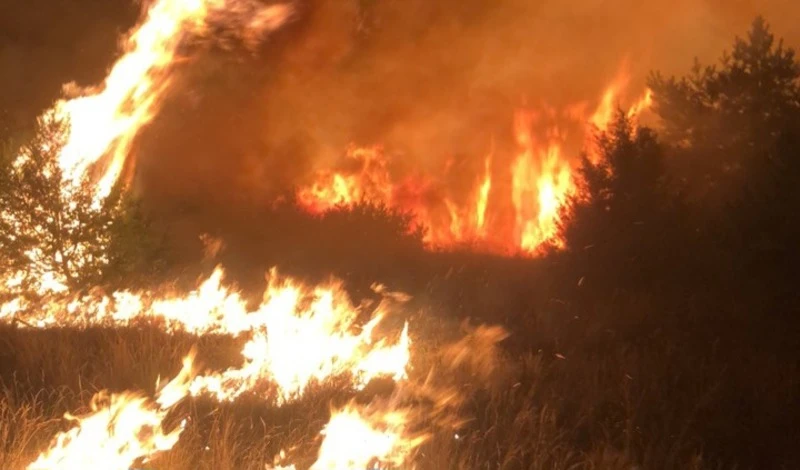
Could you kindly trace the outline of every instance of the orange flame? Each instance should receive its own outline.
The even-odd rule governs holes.
[[[62,178],[60,190],[64,205],[73,210],[80,200],[84,182],[91,181],[91,207],[86,210],[102,211],[102,203],[121,176],[126,166],[132,169],[132,162],[128,163],[134,141],[142,127],[151,121],[158,110],[173,79],[172,66],[178,59],[178,48],[188,35],[202,33],[210,20],[236,17],[241,35],[246,42],[254,42],[258,36],[283,24],[292,12],[286,5],[263,6],[251,0],[154,0],[143,18],[123,42],[124,52],[111,69],[101,86],[80,90],[74,85],[65,85],[66,97],[58,101],[39,118],[42,123],[65,122],[64,131],[46,137],[47,141],[36,145],[44,152],[58,152],[57,162]],[[4,273],[0,278],[0,289],[4,294],[18,291],[25,278],[36,278],[32,289],[38,295],[60,294],[67,291],[67,276],[48,266],[54,263],[61,264],[60,253],[50,254],[39,247],[25,253],[28,263],[27,269],[14,273]],[[69,265],[83,266],[93,257],[78,241],[71,251]],[[7,224],[20,233],[25,223],[0,208],[0,215]],[[16,171],[23,171],[31,156],[24,147],[18,154],[13,166]],[[0,312],[0,317],[13,315],[23,307],[7,304]],[[51,177],[55,172],[46,169],[44,176]],[[29,227],[34,231],[45,231],[40,227]],[[78,219],[69,222],[79,224]]]
[[[187,35],[202,33],[212,13],[240,9],[242,1],[233,0],[158,0],[151,5],[144,19],[124,41],[124,53],[111,69],[102,86],[95,89],[76,90],[74,86],[65,87],[74,97],[60,100],[42,118],[68,121],[70,126],[59,160],[66,181],[74,188],[104,156],[108,156],[98,174],[95,197],[99,201],[106,197],[122,173],[132,149],[133,142],[141,128],[151,121],[158,109],[173,78],[169,71],[176,61],[179,46]],[[269,30],[279,27],[290,14],[290,9],[282,4],[264,8],[251,17],[243,27],[247,36],[253,36],[256,29]]]
[[[374,470],[386,470],[399,467],[407,462],[413,452],[428,438],[424,435],[411,435],[407,429],[410,418],[409,409],[395,408],[390,404],[377,402],[366,406],[350,403],[341,409],[333,412],[329,421],[321,432],[323,440],[319,449],[317,460],[311,465],[310,470],[366,469]],[[268,470],[297,470],[296,465],[267,467]],[[276,460],[284,460],[286,456],[282,453]]]
[[[522,111],[517,113],[515,121],[515,133],[518,145],[523,149],[512,166],[512,200],[516,217],[515,235],[518,246],[526,252],[533,252],[547,242],[561,243],[557,240],[559,209],[566,197],[572,192],[571,169],[566,159],[562,157],[559,143],[552,142],[537,154],[537,148],[530,131],[534,115],[530,112]]]
[[[476,212],[476,224],[479,236],[485,236],[486,224],[486,215],[490,191],[492,186],[491,163],[491,154],[486,157],[484,175],[483,180],[479,187],[477,195]]]
[[[380,148],[358,148],[354,147],[347,150],[347,159],[361,167],[355,174],[346,174],[334,172],[328,172],[320,174],[320,178],[309,187],[301,189],[298,193],[298,200],[303,206],[316,213],[324,212],[338,206],[348,206],[359,202],[388,203],[393,201],[394,197],[392,190],[394,184],[388,171],[387,162]]]
[[[191,384],[191,395],[210,394],[221,400],[231,400],[269,383],[275,388],[278,400],[282,402],[298,397],[312,381],[321,382],[333,376],[351,375],[355,387],[362,387],[375,377],[386,376],[398,380],[404,379],[410,356],[410,341],[406,324],[396,342],[377,337],[376,330],[394,305],[407,299],[397,293],[383,292],[380,286],[374,287],[384,300],[376,306],[371,321],[359,326],[357,320],[362,311],[354,307],[340,283],[309,287],[294,279],[281,277],[273,269],[262,302],[255,310],[248,309],[246,302],[237,292],[223,285],[223,271],[219,267],[196,290],[180,296],[119,291],[107,296],[77,298],[63,302],[53,301],[32,312],[26,310],[16,301],[10,302],[0,310],[28,313],[23,324],[42,328],[53,327],[101,325],[121,326],[144,320],[151,320],[163,325],[167,331],[184,331],[197,334],[251,335],[242,350],[244,366],[197,377]]]
[[[430,249],[452,248],[467,244],[475,249],[503,254],[536,254],[544,247],[564,248],[560,235],[560,219],[564,203],[577,190],[572,177],[576,156],[564,154],[569,132],[558,123],[547,128],[542,136],[536,135],[546,119],[563,119],[574,126],[576,122],[583,132],[585,149],[591,160],[598,158],[593,137],[596,132],[607,130],[618,107],[619,98],[627,83],[627,76],[620,74],[605,91],[591,114],[584,114],[585,103],[568,107],[561,112],[547,106],[540,111],[529,108],[521,109],[514,115],[514,136],[520,151],[509,161],[498,160],[492,151],[485,159],[482,175],[478,175],[469,193],[459,192],[445,182],[450,165],[446,165],[441,177],[401,177],[390,170],[391,158],[380,147],[350,148],[347,152],[347,163],[356,169],[336,171],[322,170],[310,185],[298,188],[297,197],[299,205],[311,213],[322,213],[338,206],[350,206],[360,203],[376,203],[415,214],[416,224],[426,229],[425,242]],[[635,117],[651,105],[652,93],[648,90],[627,111],[628,117]],[[492,165],[507,168],[506,172],[492,169]]]
[[[321,382],[326,378],[348,374],[353,378],[355,387],[361,387],[377,376],[387,376],[396,380],[405,379],[409,356],[408,324],[404,328],[397,344],[389,344],[384,338],[374,342],[373,332],[384,316],[383,306],[379,306],[373,319],[357,331],[355,322],[359,312],[352,305],[343,290],[337,285],[309,289],[290,280],[279,280],[273,275],[261,306],[250,315],[253,335],[241,351],[246,361],[242,367],[230,369],[220,373],[198,377],[192,385],[192,395],[211,394],[219,400],[232,400],[266,382],[276,385],[279,403],[299,396],[310,382]]]
[[[386,410],[369,407],[361,407],[351,404],[341,410],[334,412],[329,422],[322,432],[324,439],[319,451],[318,460],[312,465],[311,470],[330,470],[347,468],[358,469],[374,468],[379,469],[402,465],[414,449],[424,442],[425,438],[421,436],[408,437],[406,428],[409,418],[405,410]]]
[[[162,427],[162,423],[172,407],[187,395],[193,367],[193,353],[184,359],[182,371],[159,392],[155,402],[139,393],[126,392],[118,394],[98,393],[91,401],[91,413],[83,416],[64,415],[67,419],[75,422],[74,427],[57,435],[50,447],[28,466],[28,470],[81,470],[91,468],[100,468],[112,470],[128,470],[138,461],[172,448],[178,440],[183,430],[183,423],[168,433]]]

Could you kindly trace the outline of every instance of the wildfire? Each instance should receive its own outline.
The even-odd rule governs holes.
[[[351,403],[342,409],[334,412],[329,422],[321,433],[324,437],[317,461],[312,465],[311,470],[331,470],[348,468],[355,469],[384,469],[403,464],[411,452],[426,440],[424,436],[407,437],[408,411],[400,409],[382,409],[374,405],[367,407],[359,407]]]
[[[336,285],[308,289],[290,280],[280,280],[273,275],[259,309],[251,314],[252,336],[241,351],[245,361],[242,367],[196,378],[192,385],[192,395],[209,393],[219,400],[231,400],[267,381],[276,387],[278,401],[283,402],[299,396],[311,382],[322,382],[329,377],[347,375],[351,376],[356,387],[361,387],[375,377],[386,376],[399,380],[406,377],[410,343],[407,323],[396,344],[391,344],[385,339],[374,340],[374,331],[385,315],[384,303],[376,309],[373,319],[360,328],[356,327],[359,310],[353,306],[340,286]]]
[[[117,291],[107,295],[97,292],[73,295],[56,272],[37,272],[38,292],[43,298],[29,299],[18,296],[0,305],[0,319],[12,318],[24,327],[123,326],[144,322],[161,326],[167,332],[181,331],[197,335],[219,334],[243,339],[242,366],[195,375],[192,353],[184,359],[182,371],[151,398],[137,392],[99,393],[91,401],[89,414],[66,417],[74,426],[58,435],[28,468],[32,470],[102,468],[124,470],[174,446],[184,429],[184,423],[167,430],[165,420],[183,398],[202,395],[228,402],[248,393],[283,404],[301,396],[312,384],[343,376],[357,390],[379,376],[401,383],[408,382],[412,346],[408,323],[387,334],[384,321],[402,297],[376,289],[382,300],[374,309],[354,305],[339,282],[313,286],[270,272],[261,302],[253,308],[237,290],[224,284],[224,271],[219,267],[190,293]],[[492,148],[475,167],[466,192],[450,191],[439,175],[396,175],[391,154],[380,147],[349,148],[346,156],[351,169],[321,172],[313,183],[298,190],[298,202],[314,214],[360,203],[376,203],[414,213],[419,224],[427,228],[425,243],[434,248],[469,244],[491,252],[534,254],[545,245],[561,246],[558,223],[564,201],[576,190],[572,180],[574,156],[565,155],[565,134],[555,128],[538,135],[536,110],[525,108],[515,114],[513,132],[518,149],[505,157]],[[124,51],[100,87],[79,90],[72,87],[41,119],[68,122],[70,127],[59,144],[58,166],[65,179],[64,198],[69,202],[86,181],[94,182],[92,197],[96,210],[133,162],[132,151],[137,134],[155,117],[174,79],[172,70],[185,39],[203,33],[213,21],[236,22],[247,44],[284,23],[291,12],[286,5],[263,6],[258,0],[154,0],[142,21],[123,42]],[[390,401],[363,406],[352,403],[331,413],[313,470],[402,466],[427,437],[411,432],[411,410]],[[615,84],[604,94],[593,116],[581,118],[581,123],[602,130],[608,126],[622,86]],[[12,293],[23,281],[20,273],[3,273],[0,286]],[[651,104],[650,91],[627,111],[633,117]],[[457,392],[448,391],[435,405],[447,410]],[[33,265],[46,255],[34,251],[27,254]],[[458,354],[474,353],[476,349],[458,348]],[[491,339],[502,335],[493,329]]]
[[[360,326],[358,320],[365,310],[353,305],[340,283],[309,287],[294,279],[279,276],[274,269],[270,274],[262,302],[251,310],[239,293],[223,284],[224,271],[218,267],[197,289],[184,295],[121,291],[110,295],[92,296],[50,302],[34,310],[21,308],[19,298],[9,302],[0,310],[16,313],[24,325],[40,327],[89,326],[93,325],[122,326],[144,321],[161,325],[168,331],[183,331],[199,335],[210,333],[249,337],[242,349],[244,366],[197,377],[191,384],[192,395],[209,394],[220,400],[230,400],[268,384],[274,386],[279,401],[287,401],[298,396],[312,381],[321,382],[331,377],[349,375],[358,389],[379,375],[404,380],[410,356],[410,342],[407,323],[396,341],[376,337],[376,331],[393,306],[407,298],[375,287],[382,300],[374,309],[370,320]]]
[[[178,402],[188,395],[209,395],[221,401],[231,401],[247,391],[268,398],[261,391],[274,390],[278,405],[300,396],[309,384],[337,376],[350,377],[355,388],[360,389],[375,377],[386,377],[398,382],[406,379],[411,345],[406,324],[395,341],[376,334],[393,303],[407,301],[407,296],[387,291],[379,284],[373,288],[383,299],[374,309],[371,320],[358,327],[358,318],[366,313],[363,307],[354,306],[338,282],[310,287],[290,278],[281,277],[274,271],[270,273],[263,300],[255,309],[246,309],[246,303],[238,293],[223,285],[224,272],[218,269],[195,290],[181,296],[161,296],[123,292],[92,299],[74,299],[68,303],[50,303],[47,317],[37,320],[30,318],[23,324],[50,327],[98,325],[125,325],[135,321],[153,321],[170,331],[181,330],[201,334],[250,335],[242,349],[243,367],[195,376],[192,372],[193,355],[188,356],[179,375],[160,390],[154,400],[138,393],[98,394],[91,403],[91,412],[84,416],[66,416],[76,424],[55,438],[53,444],[29,468],[33,470],[97,467],[127,469],[136,462],[173,447],[183,429],[182,425],[168,432],[161,427],[165,418]],[[404,412],[391,409],[363,408],[353,405],[334,413],[324,432],[325,439],[316,468],[367,468],[349,465],[365,463],[374,458],[382,462],[400,462],[417,444],[404,436]],[[59,306],[67,316],[53,316]],[[343,439],[351,442],[347,447],[340,447]]]
[[[81,183],[96,164],[94,178],[97,182],[95,197],[97,201],[104,199],[120,176],[131,153],[133,142],[140,129],[153,119],[172,81],[171,68],[178,59],[178,48],[187,36],[201,34],[209,21],[233,12],[247,13],[247,22],[241,26],[248,39],[280,26],[290,14],[290,9],[284,4],[258,8],[255,3],[238,0],[157,0],[149,7],[143,20],[123,42],[124,53],[111,69],[101,87],[79,90],[72,86],[64,87],[72,97],[58,101],[42,118],[69,122],[70,127],[59,160],[60,166],[66,180],[74,187]]]
[[[83,470],[89,468],[100,468],[112,470],[129,470],[136,462],[172,448],[178,440],[183,430],[183,423],[170,431],[164,431],[162,424],[170,410],[187,395],[193,367],[193,353],[184,359],[182,371],[158,393],[155,401],[141,394],[129,392],[114,394],[101,392],[94,396],[90,405],[92,411],[84,416],[73,416],[68,413],[64,416],[75,423],[72,428],[57,435],[49,449],[43,452],[27,469],[32,470]]]
[[[82,416],[66,416],[76,424],[53,439],[53,443],[28,467],[32,470],[94,468],[127,469],[173,447],[184,430],[184,422],[168,431],[164,421],[184,397],[202,395],[229,402],[245,393],[281,405],[302,395],[310,384],[334,377],[349,378],[357,391],[375,377],[386,377],[397,384],[390,398],[377,398],[365,405],[354,402],[332,412],[328,423],[321,432],[322,441],[313,470],[349,468],[389,470],[411,461],[415,450],[427,440],[433,428],[449,429],[462,422],[458,417],[462,384],[431,371],[423,381],[408,378],[411,345],[407,322],[395,338],[377,333],[394,304],[406,302],[409,297],[376,284],[372,288],[381,299],[364,324],[358,319],[368,313],[366,303],[356,308],[336,281],[312,287],[270,271],[262,302],[250,310],[241,295],[224,284],[224,272],[218,268],[194,290],[183,295],[123,292],[91,299],[74,299],[68,303],[49,303],[48,316],[60,305],[69,315],[35,320],[31,318],[24,324],[48,327],[98,325],[124,325],[137,321],[151,321],[169,331],[187,331],[199,334],[248,335],[242,350],[243,367],[195,375],[193,363],[194,352],[185,358],[181,372],[158,391],[154,400],[139,393],[98,394],[91,403],[91,412]],[[496,356],[495,345],[508,335],[500,328],[478,327],[456,343],[441,347],[439,365],[446,369],[467,368],[467,373],[476,378],[489,373]],[[72,324],[67,318],[80,318]]]
[[[339,171],[325,170],[319,172],[311,183],[298,189],[297,200],[301,207],[312,213],[323,213],[339,206],[351,206],[361,203],[379,204],[413,214],[418,225],[426,229],[424,241],[430,249],[445,249],[466,245],[474,249],[504,254],[520,254],[535,255],[544,247],[563,248],[559,227],[564,203],[577,190],[572,177],[578,159],[576,154],[566,154],[564,148],[575,138],[565,128],[569,126],[581,128],[585,151],[594,159],[593,137],[597,132],[606,130],[618,108],[620,96],[627,82],[625,75],[620,75],[604,92],[592,114],[584,113],[585,106],[571,106],[563,110],[524,108],[514,114],[513,134],[518,150],[514,156],[497,155],[494,150],[486,156],[481,171],[474,175],[471,188],[466,193],[454,189],[446,182],[450,165],[446,165],[438,175],[402,175],[394,170],[392,155],[380,147],[351,148],[346,151],[346,166]],[[643,97],[634,101],[626,113],[633,118],[650,106],[653,97],[648,89]]]

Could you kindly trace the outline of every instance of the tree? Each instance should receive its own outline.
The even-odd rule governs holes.
[[[791,48],[785,48],[782,41],[776,41],[764,19],[759,17],[754,20],[747,39],[736,38],[732,52],[724,54],[719,66],[702,66],[697,60],[689,76],[678,79],[674,77],[667,79],[657,72],[650,77],[649,84],[654,93],[654,109],[661,118],[665,140],[671,147],[679,174],[687,183],[693,195],[703,202],[719,207],[737,197],[753,176],[764,172],[762,166],[783,131],[797,122],[800,105],[800,67]]]
[[[800,233],[793,216],[800,208],[796,187],[800,177],[799,145],[800,131],[800,65],[793,50],[774,37],[764,19],[755,19],[746,39],[736,38],[732,52],[723,56],[719,66],[701,66],[698,62],[688,77],[664,79],[660,74],[651,75],[650,84],[654,92],[655,110],[660,117],[673,162],[679,175],[687,184],[701,218],[707,220],[703,231],[715,243],[724,243],[732,258],[752,276],[750,268],[755,263],[772,270],[775,262],[784,264],[799,258],[795,240]]]
[[[146,223],[136,207],[120,188],[103,201],[95,201],[92,187],[87,177],[76,184],[66,181],[59,163],[59,155],[68,132],[68,124],[48,115],[39,120],[32,136],[21,145],[8,141],[0,153],[0,263],[6,295],[38,296],[51,293],[71,292],[106,281],[114,272],[127,270],[144,260],[143,250],[150,250]],[[129,240],[137,230],[141,240]]]
[[[562,231],[570,252],[579,257],[578,265],[595,268],[606,279],[621,285],[631,280],[645,280],[649,276],[657,276],[666,244],[672,242],[666,232],[674,223],[672,206],[676,199],[671,195],[663,169],[663,149],[652,130],[637,126],[620,110],[609,129],[596,137],[599,159],[594,161],[584,154],[578,174],[578,191],[568,202]]]

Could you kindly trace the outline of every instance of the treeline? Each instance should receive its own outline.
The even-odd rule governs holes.
[[[288,202],[268,206],[226,206],[208,226],[196,225],[176,235],[168,229],[170,221],[152,220],[141,204],[119,188],[104,202],[95,203],[88,181],[66,192],[57,159],[67,123],[42,120],[35,132],[0,147],[0,235],[1,301],[19,291],[41,292],[44,273],[52,273],[73,292],[98,285],[129,288],[181,276],[194,278],[211,263],[222,263],[238,283],[251,278],[263,289],[263,270],[275,265],[291,275],[344,278],[351,290],[367,292],[372,281],[412,293],[415,334],[425,334],[425,323],[440,316],[508,326],[512,334],[504,344],[510,357],[523,358],[526,386],[548,380],[552,387],[522,397],[520,402],[553,410],[559,436],[566,436],[567,449],[589,456],[608,448],[647,468],[797,468],[800,382],[798,301],[793,273],[800,259],[798,210],[800,197],[800,63],[759,18],[716,66],[695,65],[685,77],[650,76],[657,125],[643,128],[620,112],[609,130],[597,136],[598,159],[584,158],[577,174],[578,191],[564,209],[561,228],[568,248],[540,258],[506,258],[470,252],[424,252],[420,230],[412,230],[413,218],[384,207],[360,206],[312,217]],[[223,240],[226,246],[208,246],[215,257],[197,264],[203,250],[199,239],[196,259],[175,259],[178,250],[204,231]],[[543,428],[538,415],[523,411],[518,416],[533,418],[532,431]],[[514,424],[492,427],[517,432]],[[247,231],[232,222],[247,220]]]
[[[647,82],[654,95],[655,129],[640,126],[620,112],[610,129],[597,137],[598,161],[584,157],[577,176],[578,191],[565,207],[561,228],[568,250],[549,257],[563,273],[564,283],[580,283],[585,289],[664,289],[675,286],[727,287],[738,282],[784,283],[799,260],[797,244],[798,224],[794,216],[800,206],[800,197],[794,187],[800,176],[798,153],[800,142],[800,66],[792,50],[776,39],[763,19],[757,18],[746,38],[737,38],[731,51],[716,65],[705,66],[697,63],[685,77],[666,77],[654,72]],[[7,265],[20,269],[36,240],[33,231],[46,236],[44,251],[61,259],[52,269],[61,271],[75,289],[93,282],[130,277],[143,268],[146,276],[172,263],[162,239],[136,203],[109,202],[117,209],[103,211],[97,221],[85,214],[62,214],[101,228],[80,232],[47,222],[69,206],[57,189],[62,180],[54,165],[58,147],[51,144],[65,123],[41,123],[33,139],[22,138],[3,147],[1,193],[7,211],[29,226],[5,227],[0,250]],[[252,230],[226,230],[226,224],[239,228],[240,222],[228,224],[225,213],[203,230],[230,239],[229,245],[250,263],[258,250],[243,247],[260,244],[265,264],[317,265],[320,270],[341,271],[343,275],[361,270],[366,278],[402,265],[417,276],[422,248],[421,233],[407,227],[413,219],[385,208],[358,207],[355,211],[338,210],[321,218],[311,218],[287,204],[269,208],[247,208]],[[116,252],[95,258],[112,261],[106,266],[91,266],[85,274],[66,268],[70,242],[81,250],[100,239]],[[33,157],[24,171],[13,165],[21,143]],[[12,232],[16,229],[31,232],[21,239]],[[43,206],[30,205],[41,195]],[[107,232],[113,224],[118,233]],[[50,141],[45,152],[41,143]],[[40,171],[49,167],[46,178]],[[24,213],[34,207],[36,214]]]
[[[562,229],[569,248],[568,256],[577,264],[592,270],[593,281],[619,287],[658,287],[665,284],[692,282],[702,289],[721,282],[734,289],[739,281],[761,280],[771,283],[784,282],[798,264],[800,224],[795,216],[800,208],[800,139],[800,66],[793,50],[776,39],[763,19],[756,18],[746,38],[736,38],[732,51],[723,55],[719,64],[706,66],[696,62],[688,75],[670,78],[654,72],[647,81],[654,94],[654,111],[658,118],[657,130],[637,126],[620,112],[610,130],[598,137],[601,159],[595,163],[584,157],[579,174],[580,193],[567,206]]]

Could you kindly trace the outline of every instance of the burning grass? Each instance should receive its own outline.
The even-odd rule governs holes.
[[[413,426],[431,433],[400,469],[412,463],[418,468],[632,468],[723,468],[735,462],[790,464],[795,457],[791,431],[784,437],[763,438],[773,427],[788,426],[796,412],[797,372],[781,375],[776,371],[787,370],[780,360],[743,351],[720,353],[718,344],[703,348],[664,333],[639,341],[624,340],[620,330],[612,340],[578,343],[565,337],[558,350],[546,345],[528,352],[509,346],[494,359],[467,353],[459,362],[445,351],[463,334],[456,321],[426,316],[415,317],[413,379],[424,377],[447,362],[451,367],[436,379],[440,387],[456,386],[463,398],[453,409],[447,427],[432,411]],[[18,469],[30,463],[67,424],[61,417],[66,412],[82,414],[98,390],[141,390],[151,396],[158,377],[171,377],[179,371],[180,359],[195,344],[198,349],[197,362],[217,369],[238,365],[240,340],[223,337],[197,337],[184,333],[168,334],[155,326],[44,330],[21,329],[5,326],[0,331],[4,347],[0,409],[4,445],[0,458],[3,468]],[[299,399],[281,406],[252,394],[226,404],[203,396],[183,402],[171,412],[165,426],[175,426],[184,419],[187,425],[173,449],[156,455],[144,468],[165,469],[262,469],[283,452],[296,468],[306,468],[316,460],[332,410],[342,410],[350,403],[363,405],[392,397],[397,386],[390,381],[374,381],[359,391],[347,380],[332,380],[310,386]],[[742,416],[744,408],[761,417],[757,423]],[[729,447],[739,439],[746,452]],[[461,344],[473,352],[478,343]],[[678,348],[694,350],[696,355],[687,355]]]
[[[250,270],[278,264],[301,272],[340,273],[345,281],[309,282],[271,272],[260,295],[246,295],[225,282],[220,268],[192,289],[101,290],[97,285],[112,262],[107,256],[115,222],[101,217],[115,187],[123,189],[134,165],[133,142],[161,108],[188,37],[203,36],[219,22],[233,29],[247,45],[285,23],[293,9],[246,0],[156,1],[149,3],[140,23],[123,40],[123,53],[99,88],[70,91],[40,118],[46,133],[4,160],[8,175],[1,220],[6,233],[0,333],[0,467],[11,469],[151,468],[156,469],[301,469],[498,468],[705,468],[721,466],[793,467],[797,463],[798,367],[773,344],[765,349],[720,290],[709,297],[690,295],[676,302],[660,291],[651,296],[602,289],[608,266],[598,261],[588,287],[574,288],[574,253],[563,253],[562,219],[571,199],[584,197],[573,178],[578,153],[568,156],[565,123],[580,128],[586,163],[599,159],[604,140],[592,138],[611,125],[615,110],[622,119],[615,127],[635,133],[628,122],[651,104],[649,90],[625,112],[617,109],[624,76],[610,84],[592,113],[588,105],[520,110],[514,120],[515,149],[495,152],[494,146],[461,168],[454,157],[425,171],[395,168],[398,159],[376,147],[350,149],[347,168],[318,168],[308,186],[295,188],[289,212],[273,206],[270,238],[252,230],[253,243],[267,245],[271,258],[256,259],[255,250],[232,242]],[[416,302],[375,282],[390,279],[417,296]],[[225,259],[221,243],[207,245],[206,262]],[[482,327],[457,327],[463,317],[479,317]],[[716,308],[728,309],[724,318],[704,311]],[[530,258],[546,250],[554,256],[541,260]],[[461,249],[516,258],[460,253]],[[652,290],[671,288],[654,282]]]

